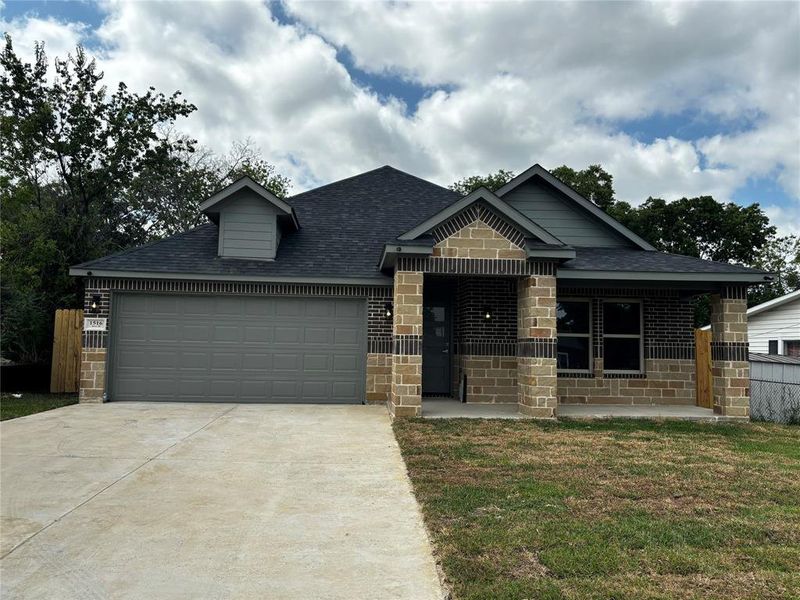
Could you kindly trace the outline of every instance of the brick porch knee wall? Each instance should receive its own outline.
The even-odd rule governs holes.
[[[423,272],[396,270],[394,277],[393,355],[391,361],[391,386],[388,405],[390,414],[394,417],[412,417],[421,415],[423,302]]]
[[[518,404],[521,413],[535,418],[552,418],[556,417],[557,401],[556,357],[556,279],[554,275],[540,275],[524,278],[518,282],[518,346],[517,351],[518,379]]]
[[[517,327],[517,279],[508,277],[475,277],[463,276],[451,279],[455,290],[454,339],[454,364],[455,368],[453,393],[456,397],[463,375],[466,379],[466,403],[518,403],[516,347]],[[491,319],[486,319],[484,309],[491,309]]]
[[[750,380],[748,349],[746,288],[738,286],[730,286],[723,289],[721,293],[713,296],[711,300],[711,320],[712,340],[711,344],[714,411],[720,415],[739,417],[749,417],[750,396],[749,392]]]
[[[466,377],[466,398],[468,403],[518,403],[517,358],[513,356],[467,356],[460,357],[461,371]]]
[[[675,290],[639,288],[610,290],[605,288],[574,288],[562,287],[557,290],[560,298],[591,298],[593,372],[584,374],[560,373],[558,379],[558,391],[559,403],[634,404],[669,404],[696,405],[693,316],[695,308],[691,299],[682,297]],[[642,374],[609,374],[604,371],[603,356],[603,302],[604,298],[628,298],[641,300],[644,319],[643,343],[645,360]]]

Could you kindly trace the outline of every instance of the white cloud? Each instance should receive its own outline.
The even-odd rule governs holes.
[[[183,127],[202,142],[223,151],[233,139],[252,138],[272,162],[294,179],[296,191],[388,163],[443,184],[470,174],[504,168],[520,171],[536,161],[549,168],[565,163],[578,168],[598,161],[614,174],[619,198],[638,203],[650,195],[671,198],[709,193],[725,201],[751,177],[775,177],[787,192],[800,199],[800,11],[795,3],[460,3],[331,3],[291,2],[287,8],[300,25],[279,24],[263,2],[147,3],[111,1],[104,4],[105,22],[94,34],[94,48],[109,82],[123,80],[135,89],[181,90],[199,109]],[[743,118],[755,122],[755,129],[691,140],[668,137],[645,144],[619,131],[614,122],[687,110],[736,124]],[[46,39],[50,54],[63,54],[89,32],[82,25],[29,17],[3,24],[21,51],[30,51],[35,39]],[[337,58],[337,50],[347,48],[359,68],[369,73],[399,77],[436,89],[409,112],[399,99],[385,99],[357,84]]]
[[[772,225],[776,226],[777,230],[777,235],[784,236],[792,234],[796,235],[800,235],[800,211],[791,208],[787,208],[775,205],[769,205],[763,207],[765,213],[769,218]]]
[[[77,43],[85,36],[87,29],[84,24],[64,22],[51,18],[44,18],[33,16],[6,21],[2,17],[3,4],[0,4],[0,28],[11,36],[15,51],[20,56],[33,58],[35,42],[45,41],[45,50],[49,58],[58,56],[65,57],[67,53],[73,52]]]

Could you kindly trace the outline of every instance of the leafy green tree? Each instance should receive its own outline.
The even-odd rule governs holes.
[[[793,235],[781,237],[772,237],[760,250],[751,265],[775,274],[775,279],[767,284],[750,288],[748,298],[750,305],[758,304],[791,292],[800,288],[800,237]]]
[[[613,183],[613,176],[602,168],[598,163],[578,171],[564,165],[550,171],[553,175],[604,210],[608,210],[615,202]]]
[[[82,305],[82,283],[68,275],[68,267],[138,242],[137,224],[121,201],[125,186],[143,170],[157,169],[160,162],[175,153],[192,151],[192,139],[172,140],[160,131],[195,110],[176,93],[168,97],[151,90],[142,95],[130,92],[122,83],[112,94],[101,83],[103,75],[79,46],[74,56],[54,60],[54,78],[48,80],[48,64],[42,44],[37,44],[32,65],[21,60],[14,51],[11,38],[7,35],[0,57],[0,196],[3,214],[0,230],[2,237],[2,310],[0,320],[3,354],[18,361],[45,361],[50,350],[53,313],[57,307]]]
[[[513,172],[500,169],[494,173],[490,173],[483,176],[477,175],[468,177],[455,182],[448,187],[464,197],[480,187],[484,187],[493,192],[507,183],[516,176]]]
[[[0,194],[3,216],[0,227],[3,245],[0,266],[2,273],[0,323],[3,355],[26,363],[47,360],[51,347],[53,314],[56,308],[82,305],[82,283],[68,274],[69,266],[187,229],[201,222],[197,204],[213,192],[246,173],[281,197],[287,194],[290,182],[262,159],[250,141],[234,144],[229,154],[218,156],[206,148],[198,148],[191,138],[174,134],[174,124],[196,108],[180,98],[179,91],[167,97],[151,88],[144,94],[131,93],[122,82],[112,94],[102,83],[103,75],[80,46],[72,56],[54,61],[55,78],[48,80],[48,62],[42,45],[37,43],[32,65],[18,58],[8,35],[0,57]]]

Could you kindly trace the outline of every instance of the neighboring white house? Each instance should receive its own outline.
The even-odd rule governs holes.
[[[749,349],[751,353],[772,354],[800,357],[800,289],[790,293],[758,305],[747,310],[748,325]]]

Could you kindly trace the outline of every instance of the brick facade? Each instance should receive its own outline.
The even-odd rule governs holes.
[[[558,391],[559,403],[641,404],[671,404],[694,405],[696,401],[694,348],[693,301],[670,289],[635,288],[623,289],[558,287],[559,298],[591,298],[593,368],[591,373],[578,373],[560,374],[558,378]],[[643,374],[614,374],[603,372],[603,300],[608,298],[628,298],[641,300],[644,324],[643,339],[645,360]]]
[[[394,277],[394,302],[393,331],[395,336],[391,368],[391,387],[388,405],[390,413],[393,417],[411,417],[420,415],[422,403],[421,393],[422,387],[422,351],[421,344],[423,329],[423,286],[424,276],[422,272],[396,270]]]
[[[453,397],[457,392],[462,375],[466,375],[468,402],[518,402],[524,415],[551,418],[557,414],[557,403],[695,404],[695,378],[692,300],[673,290],[639,288],[621,289],[560,287],[556,290],[554,262],[525,260],[518,233],[493,213],[476,211],[435,231],[436,244],[433,257],[400,257],[393,286],[365,286],[212,282],[89,278],[86,287],[85,316],[112,318],[115,292],[144,292],[190,294],[337,296],[365,298],[367,310],[366,403],[387,403],[393,416],[418,416],[421,411],[423,291],[425,277],[446,277],[451,280],[454,298]],[[715,412],[729,416],[749,415],[749,370],[747,359],[746,304],[744,287],[728,287],[712,301],[712,348]],[[607,298],[634,298],[642,302],[643,317],[644,372],[640,374],[610,374],[603,371],[603,302]],[[560,298],[589,298],[592,314],[592,372],[557,374],[555,302]],[[106,397],[107,332],[85,332],[83,338],[80,402],[102,402]],[[393,303],[393,317],[386,317],[386,303]],[[492,319],[484,319],[485,307],[491,308]],[[97,311],[90,308],[94,297],[99,297]]]
[[[518,282],[518,329],[517,334],[519,345],[517,362],[518,366],[518,398],[520,413],[539,418],[555,418],[557,406],[557,384],[555,347],[556,331],[556,280],[554,276],[526,277]]]
[[[106,354],[106,350],[101,348],[92,348],[88,349],[84,349],[81,354],[81,367],[79,401],[82,403],[99,403],[105,401],[105,396]]]
[[[719,294],[712,296],[711,304],[712,358],[713,397],[714,411],[722,415],[738,417],[749,417],[749,372],[747,330],[747,313],[746,288],[732,286],[725,289]]]

